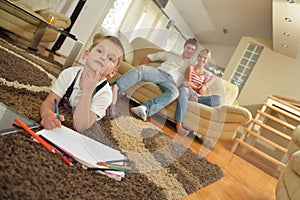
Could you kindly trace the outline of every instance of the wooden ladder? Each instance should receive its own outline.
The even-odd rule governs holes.
[[[257,111],[255,118],[251,121],[248,127],[243,129],[244,131],[240,138],[236,138],[233,146],[231,150],[234,153],[238,147],[238,145],[242,145],[249,150],[257,154],[280,167],[286,167],[286,160],[279,160],[273,157],[267,153],[256,147],[255,148],[255,144],[258,140],[265,144],[277,149],[284,153],[288,152],[287,151],[287,145],[283,146],[279,144],[261,134],[264,129],[274,134],[274,137],[277,137],[283,140],[290,141],[292,132],[296,127],[288,121],[292,121],[299,125],[300,119],[300,109],[298,106],[300,105],[300,101],[298,100],[282,97],[273,95],[268,97],[267,101],[263,103],[263,105],[261,109]],[[285,133],[267,124],[267,122],[270,120],[282,127],[284,127],[290,131],[290,134]],[[269,113],[277,113],[272,115]]]

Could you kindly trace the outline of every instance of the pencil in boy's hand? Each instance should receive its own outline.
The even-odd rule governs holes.
[[[57,118],[58,119],[60,120],[60,116],[59,111],[58,103],[56,98],[54,98],[55,110]]]

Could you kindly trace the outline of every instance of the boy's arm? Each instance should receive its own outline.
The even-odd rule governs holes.
[[[60,119],[57,119],[57,116],[55,112],[55,108],[54,99],[56,98],[58,103],[60,102],[61,98],[53,92],[51,90],[47,97],[43,102],[40,107],[41,124],[45,129],[49,130],[53,129],[57,127],[61,127],[61,121],[63,121],[65,120],[63,115],[60,115]]]
[[[73,128],[78,131],[82,131],[87,129],[96,121],[98,117],[94,112],[90,111],[91,104],[92,98],[92,93],[83,91],[80,97],[80,99],[73,114]]]
[[[89,128],[97,119],[97,115],[94,112],[90,111],[92,98],[92,94],[98,82],[98,80],[100,76],[100,71],[96,71],[95,75],[91,72],[85,71],[84,70],[80,78],[80,82],[79,84],[82,91],[79,101],[73,114],[73,127],[78,131],[82,131]]]

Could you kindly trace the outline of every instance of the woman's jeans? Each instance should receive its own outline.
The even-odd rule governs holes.
[[[167,72],[163,71],[151,66],[141,65],[129,71],[119,78],[116,82],[121,92],[126,90],[137,83],[141,81],[151,82],[157,84],[161,90],[162,94],[154,98],[149,100],[143,104],[147,108],[146,112],[147,116],[151,116],[168,105],[175,100],[176,100],[179,95],[178,89],[173,79]]]
[[[179,96],[177,100],[177,105],[175,113],[174,120],[179,122],[183,122],[187,107],[189,98],[190,96],[190,91],[188,87],[183,87],[179,88]],[[213,95],[209,96],[200,96],[198,99],[198,103],[213,107],[221,104],[221,97],[218,95]]]

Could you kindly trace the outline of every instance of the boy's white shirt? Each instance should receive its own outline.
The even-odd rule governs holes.
[[[78,70],[82,69],[81,70],[75,83],[73,89],[73,91],[69,99],[74,112],[74,110],[79,101],[81,94],[82,91],[80,89],[79,84],[81,73],[82,75],[83,68],[82,66],[78,66],[76,67],[71,67],[64,70],[59,74],[59,76],[52,86],[51,90],[60,97],[62,98],[73,81],[78,71]],[[98,120],[105,116],[105,112],[107,107],[111,104],[112,100],[112,92],[111,87],[107,84],[97,92],[92,99],[91,106],[90,110],[95,113],[99,116]],[[97,82],[97,86],[101,84],[101,83],[107,79]]]

